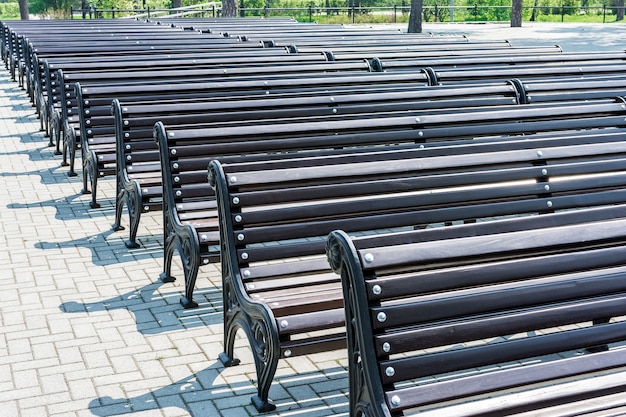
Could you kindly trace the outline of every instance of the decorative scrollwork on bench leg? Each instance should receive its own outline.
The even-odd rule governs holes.
[[[124,188],[118,186],[116,194],[115,215],[115,219],[112,228],[114,231],[118,231],[125,230],[125,227],[121,225],[121,219],[124,206],[126,202],[126,192]]]
[[[136,183],[132,183],[129,187],[130,189],[125,194],[125,199],[129,214],[130,222],[130,230],[129,239],[125,243],[126,247],[130,249],[141,247],[136,241],[137,233],[141,216],[142,210],[140,195],[141,191],[140,186]]]
[[[90,208],[100,208],[100,204],[97,201],[97,185],[99,177],[98,163],[96,157],[95,153],[92,152],[88,161],[87,167],[90,174],[89,176],[91,181],[91,197]]]
[[[179,232],[179,253],[183,267],[185,284],[185,296],[181,298],[180,303],[186,309],[195,308],[199,306],[193,299],[193,293],[200,265],[199,244],[196,233],[190,228],[182,228]]]
[[[227,367],[239,365],[240,361],[234,355],[234,346],[237,330],[243,327],[239,319],[241,316],[241,309],[235,293],[229,279],[228,278],[224,280],[222,289],[224,310],[224,352],[219,355],[221,362]]]
[[[167,208],[168,204],[164,201],[163,213],[164,233],[164,269],[160,276],[160,280],[165,283],[170,283],[175,281],[176,279],[171,273],[172,264],[174,251],[176,250],[176,242],[177,238],[173,228],[172,222],[169,220]]]
[[[275,410],[276,407],[269,398],[269,391],[277,369],[280,352],[279,346],[275,345],[278,340],[277,330],[271,327],[268,322],[261,317],[252,318],[251,329],[251,335],[250,339],[256,367],[258,382],[258,395],[252,398],[252,402],[258,412],[267,412]]]
[[[280,353],[278,331],[271,313],[261,304],[247,303],[243,307],[237,295],[237,291],[230,281],[231,277],[225,275],[223,285],[224,313],[224,345],[225,351],[219,356],[222,363],[226,366],[234,366],[240,363],[234,355],[234,346],[236,334],[239,329],[243,329],[251,345],[257,374],[258,394],[251,398],[252,403],[259,412],[266,412],[273,411],[276,407],[269,398],[269,391],[277,369]]]

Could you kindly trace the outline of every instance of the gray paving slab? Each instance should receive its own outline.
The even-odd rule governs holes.
[[[146,214],[139,232],[140,250],[128,251],[124,245],[124,233],[112,233],[114,184],[111,178],[99,182],[102,209],[89,209],[89,196],[81,195],[81,176],[70,178],[42,132],[25,92],[0,68],[0,324],[0,417],[73,417],[131,415],[141,417],[215,416],[240,417],[257,414],[248,400],[254,392],[255,369],[244,337],[236,347],[243,364],[225,369],[216,358],[222,350],[221,281],[219,268],[213,264],[203,268],[196,293],[202,308],[185,312],[177,302],[183,290],[181,284],[160,284],[157,279],[162,267],[162,240],[158,229],[161,213]],[[270,394],[279,408],[268,416],[314,416],[347,415],[347,376],[344,350],[282,361]],[[473,39],[509,39],[513,45],[536,44],[561,44],[564,50],[623,50],[625,25],[561,25],[527,24],[520,30],[501,25],[426,24],[424,29],[435,34],[462,33]]]
[[[523,22],[522,27],[518,28],[512,28],[509,23],[423,23],[423,33],[430,33],[436,36],[453,34],[467,36],[469,40],[507,40],[514,46],[526,46],[541,45],[545,46],[558,45],[566,52],[613,51],[622,51],[626,49],[624,42],[626,38],[626,23],[593,24],[577,23],[561,23]],[[407,24],[392,24],[404,32],[407,28]],[[373,25],[378,28],[381,25]]]

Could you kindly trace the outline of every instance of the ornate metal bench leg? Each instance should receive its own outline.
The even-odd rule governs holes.
[[[82,194],[91,194],[91,190],[90,192],[88,185],[89,181],[89,173],[90,171],[88,166],[88,162],[89,163],[83,151],[83,162],[82,175],[83,173],[82,179],[83,183]]]
[[[68,131],[65,134],[68,139],[69,139],[68,144],[68,153],[70,168],[70,176],[76,176],[75,167],[76,155],[78,148],[77,143],[77,139],[75,131],[70,127],[68,126],[66,130]],[[81,151],[82,153],[82,148]],[[84,159],[84,154],[83,157]]]
[[[266,319],[259,317],[252,317],[252,335],[249,339],[252,345],[252,351],[254,355],[258,381],[258,395],[252,398],[252,403],[259,412],[267,412],[275,410],[276,407],[269,398],[269,391],[277,370],[280,348],[274,344],[278,339],[278,335],[273,333],[278,331],[270,326]]]
[[[227,367],[236,366],[240,364],[240,360],[234,357],[234,346],[236,334],[240,326],[234,323],[236,321],[228,311],[225,311],[224,326],[224,352],[219,354],[219,358],[223,365]],[[224,297],[225,307],[229,306],[226,300],[227,295],[225,292]]]
[[[181,305],[186,309],[198,308],[198,303],[193,300],[193,292],[197,278],[200,260],[196,253],[185,253],[184,256],[181,252],[181,258],[183,263],[185,275],[185,296],[180,299]]]
[[[65,141],[65,132],[61,132],[61,126],[56,114],[54,112],[50,113],[48,109],[45,110],[48,116],[48,120],[51,138],[55,142],[56,146],[55,155],[59,155],[64,154],[64,158],[66,158],[66,150],[61,151],[61,139],[63,136],[63,141]],[[62,145],[65,146],[65,143]]]
[[[177,279],[171,275],[171,271],[173,256],[174,252],[176,248],[175,242],[176,238],[174,234],[170,232],[169,234],[167,231],[167,226],[165,230],[164,253],[164,271],[160,275],[160,280],[165,283],[169,283],[173,282]]]
[[[92,159],[92,163],[90,167],[91,176],[91,192],[92,198],[90,204],[90,208],[99,208],[101,207],[97,200],[97,185],[98,181],[99,173],[95,165],[95,161],[94,163]]]
[[[117,231],[126,230],[121,224],[121,220],[123,209],[125,202],[126,194],[125,190],[118,190],[116,195],[115,216],[114,224],[112,226],[112,230]]]
[[[126,204],[128,208],[130,223],[130,230],[129,239],[125,243],[126,247],[130,249],[141,247],[136,241],[136,238],[141,217],[142,212],[142,208],[139,197],[141,192],[140,188],[137,183],[133,183],[133,193],[126,193]]]

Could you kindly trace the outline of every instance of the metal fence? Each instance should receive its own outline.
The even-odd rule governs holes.
[[[331,20],[336,23],[394,23],[408,21],[409,5],[405,4],[383,7],[370,6],[366,7],[324,7],[311,4],[307,7],[283,8],[239,8],[239,16],[244,17],[260,16],[267,17],[291,17],[301,21],[313,22],[317,21],[324,22]],[[174,9],[100,9],[93,7],[85,9],[71,9],[71,18],[93,19],[110,18],[130,18],[205,17],[221,17],[221,9],[218,2],[205,4]],[[624,17],[624,7],[602,5],[588,6],[543,5],[523,7],[524,20],[531,21],[540,20],[539,16],[548,17],[550,21],[580,21],[581,16],[585,16],[586,21],[600,23],[614,22]],[[423,22],[499,22],[510,21],[511,6],[481,6],[477,5],[467,6],[423,6]]]

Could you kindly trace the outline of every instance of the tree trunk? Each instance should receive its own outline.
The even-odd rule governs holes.
[[[511,17],[511,27],[522,27],[522,6],[523,0],[513,0],[512,2]]]
[[[21,20],[29,20],[28,0],[19,0],[19,6],[20,16]]]
[[[617,6],[616,11],[616,19],[617,21],[621,21],[624,20],[624,15],[625,15],[624,11],[625,1],[623,0],[618,0],[616,6]]]
[[[225,17],[236,17],[237,15],[238,7],[237,0],[223,0],[222,3],[222,16]]]
[[[411,0],[411,4],[409,20],[408,29],[408,33],[422,33],[422,20],[423,0]]]

